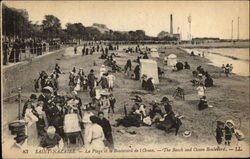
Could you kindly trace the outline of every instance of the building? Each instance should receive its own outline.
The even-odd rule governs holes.
[[[199,37],[195,38],[192,38],[192,43],[196,44],[205,43],[219,42],[221,40],[219,38],[209,37],[203,37],[197,38]]]

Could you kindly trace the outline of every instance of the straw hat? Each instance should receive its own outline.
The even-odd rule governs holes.
[[[55,134],[56,130],[54,126],[49,126],[47,130],[47,133],[50,134]]]
[[[235,125],[233,121],[234,120],[228,120],[227,119],[226,124],[229,128],[233,128]],[[233,125],[231,126],[227,125],[230,123]]]
[[[43,88],[42,92],[47,93],[53,93],[53,88],[52,88],[48,86],[47,86]]]
[[[190,137],[192,133],[190,133],[192,132],[187,130],[183,132],[183,136],[186,137]]]

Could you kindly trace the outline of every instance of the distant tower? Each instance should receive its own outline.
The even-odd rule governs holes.
[[[189,30],[189,40],[192,40],[191,29],[191,16],[188,16]]]
[[[239,40],[239,29],[240,25],[239,27],[240,20],[240,17],[238,17],[238,29],[237,36],[237,40]]]
[[[232,19],[231,28],[231,39],[233,42],[233,23],[234,21]]]
[[[173,35],[173,23],[172,14],[170,14],[170,34]]]

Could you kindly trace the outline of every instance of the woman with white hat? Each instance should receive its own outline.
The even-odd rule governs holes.
[[[99,75],[100,79],[103,75],[103,74],[107,72],[106,67],[105,69],[105,65],[102,65],[100,69],[100,77]]]

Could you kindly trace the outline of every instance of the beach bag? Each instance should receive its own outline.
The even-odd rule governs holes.
[[[242,131],[235,129],[235,135],[238,141],[240,141],[244,140],[245,137]]]

